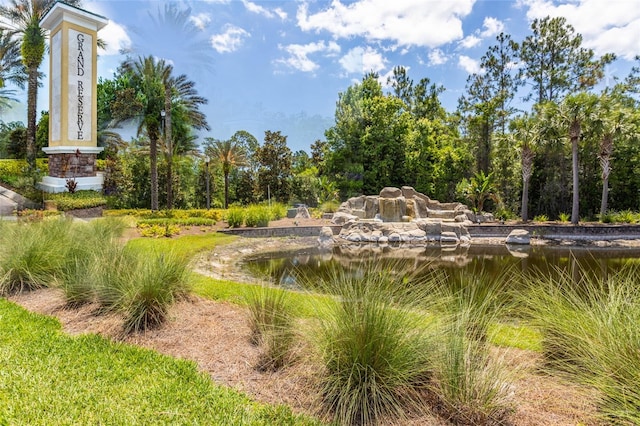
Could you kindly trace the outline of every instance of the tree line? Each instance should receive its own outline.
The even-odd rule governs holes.
[[[536,214],[554,218],[571,211],[572,222],[605,214],[608,209],[636,209],[640,202],[640,176],[639,172],[637,95],[640,90],[640,67],[634,66],[627,77],[603,87],[604,68],[616,60],[614,54],[597,55],[583,46],[582,38],[563,17],[533,20],[530,33],[521,42],[502,32],[480,60],[481,72],[469,76],[456,111],[446,111],[439,98],[446,89],[425,77],[415,82],[404,67],[397,66],[386,82],[372,72],[337,95],[334,125],[325,131],[325,138],[311,143],[310,152],[292,152],[287,145],[287,136],[268,129],[261,144],[256,137],[241,129],[226,141],[207,137],[199,144],[198,135],[209,130],[207,119],[200,109],[206,102],[186,75],[176,75],[170,63],[152,56],[128,58],[111,78],[98,80],[98,144],[105,147],[106,176],[105,191],[121,207],[192,207],[205,205],[205,182],[210,181],[213,204],[224,207],[232,203],[252,203],[269,199],[313,205],[361,194],[376,194],[382,187],[409,185],[433,198],[445,201],[457,200],[470,202],[474,207],[493,211],[498,217],[528,219]],[[14,0],[0,8],[0,14],[19,24],[16,31],[0,30],[0,109],[11,97],[5,82],[28,88],[28,124],[0,122],[0,157],[27,158],[32,169],[40,147],[46,145],[48,116],[44,111],[39,123],[35,123],[35,94],[45,38],[38,20],[52,1]],[[124,142],[118,133],[118,126],[136,126],[136,137]]]

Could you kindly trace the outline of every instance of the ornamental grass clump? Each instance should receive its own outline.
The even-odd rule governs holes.
[[[251,342],[261,347],[262,351],[257,367],[260,370],[276,370],[284,366],[291,357],[291,349],[295,339],[294,323],[295,319],[292,310],[287,291],[263,286],[252,286],[244,297],[249,309],[249,324],[251,331]]]
[[[453,272],[444,283],[440,280],[431,290],[430,310],[436,314],[439,339],[433,364],[433,380],[430,385],[435,411],[443,417],[453,420],[455,424],[474,425],[504,424],[512,410],[512,402],[510,398],[512,374],[500,358],[491,354],[491,325],[500,322],[513,304],[508,286],[511,281],[509,271],[504,271],[496,276],[489,275],[485,269],[472,273]]]
[[[420,409],[419,392],[426,387],[432,371],[431,357],[433,348],[428,322],[414,311],[423,296],[418,294],[409,296],[404,278],[393,274],[392,269],[385,270],[373,263],[360,271],[352,272],[334,269],[327,280],[320,284],[326,292],[337,296],[338,300],[327,304],[319,315],[320,321],[310,340],[315,343],[323,371],[319,379],[320,390],[325,406],[340,424],[372,424],[387,416],[404,417],[409,410]]]
[[[118,290],[122,292],[119,298],[118,308],[122,311],[125,317],[124,332],[135,332],[153,328],[163,323],[167,316],[169,307],[176,301],[188,295],[190,287],[188,259],[172,252],[148,253],[136,252],[135,256],[134,269],[125,270],[119,278]]]
[[[69,237],[69,229],[71,222],[65,219],[53,219],[32,223],[17,224],[10,226],[5,226],[0,237],[0,294],[8,294],[21,292],[49,286],[59,277],[71,244]]]
[[[237,228],[242,226],[244,222],[245,218],[244,209],[237,207],[233,207],[228,209],[225,216],[225,218],[230,228]]]
[[[603,279],[579,269],[573,273],[560,270],[555,278],[542,278],[532,279],[531,286],[524,299],[534,325],[541,329],[543,353],[546,365],[551,372],[585,384],[597,390],[599,395],[598,408],[605,421],[617,424],[640,424],[640,328],[640,290],[637,285],[640,274],[638,265],[627,265],[620,271]]]
[[[261,205],[251,205],[245,209],[245,225],[248,227],[267,227],[271,218],[271,213],[269,207]]]
[[[88,224],[74,224],[70,230],[70,247],[60,274],[58,284],[63,291],[68,304],[74,306],[94,301],[96,294],[96,275],[100,274],[113,267],[113,265],[104,263],[105,255],[112,245],[118,245],[117,239],[122,235],[125,225],[122,220],[115,218],[95,219]]]

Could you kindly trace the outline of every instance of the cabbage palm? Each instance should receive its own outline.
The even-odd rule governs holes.
[[[245,152],[242,147],[231,140],[222,141],[211,138],[206,138],[206,144],[205,153],[219,163],[222,167],[224,178],[224,186],[225,196],[224,209],[228,208],[228,200],[229,174],[234,167],[243,166],[247,163]]]
[[[0,28],[0,111],[8,101],[13,100],[10,96],[12,96],[14,91],[6,88],[7,82],[11,82],[20,87],[24,87],[24,83],[26,80],[26,74],[22,63],[20,51],[20,46],[12,31]]]
[[[46,34],[44,30],[40,25],[40,20],[56,0],[9,0],[8,5],[0,6],[0,15],[6,18],[12,22],[21,38],[20,48],[22,57],[22,61],[27,70],[28,81],[27,98],[27,161],[31,170],[35,170],[35,161],[37,106],[37,94],[39,73],[38,69],[44,58]],[[75,7],[80,4],[80,0],[66,0],[65,3]]]
[[[514,130],[514,135],[517,139],[519,143],[521,151],[521,161],[523,185],[522,192],[521,217],[523,222],[528,221],[528,198],[529,184],[533,171],[534,152],[532,148],[538,137],[538,130],[537,125],[533,118],[525,116],[516,118],[512,123]]]
[[[152,56],[140,57],[136,60],[129,60],[123,64],[124,69],[131,73],[133,91],[124,90],[118,96],[130,96],[130,109],[124,114],[120,115],[116,118],[120,121],[128,119],[134,119],[138,121],[138,136],[145,131],[150,143],[150,168],[151,190],[151,210],[158,210],[158,180],[157,157],[157,146],[161,133],[161,112],[164,106],[164,89],[163,82],[166,65],[162,59],[158,61]]]
[[[582,92],[574,95],[567,96],[559,106],[558,113],[556,117],[568,130],[568,136],[571,143],[572,155],[573,195],[571,221],[575,226],[579,221],[579,186],[578,153],[578,146],[581,135],[583,122],[587,121],[593,113],[597,100],[595,95]]]
[[[164,90],[164,109],[165,113],[164,118],[165,122],[164,133],[165,143],[167,155],[167,208],[171,209],[173,206],[173,178],[172,174],[173,144],[173,135],[172,110],[178,102],[183,109],[184,117],[190,126],[197,129],[210,129],[204,115],[199,109],[199,105],[206,104],[208,100],[197,95],[194,82],[188,79],[186,75],[173,76],[173,66],[162,61],[163,68],[162,71]]]

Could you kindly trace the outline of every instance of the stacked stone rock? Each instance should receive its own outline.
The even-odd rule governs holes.
[[[352,198],[343,203],[333,219],[333,223],[343,226],[338,238],[351,242],[368,242],[382,244],[391,242],[412,243],[420,243],[438,242],[442,244],[466,244],[471,240],[467,228],[477,217],[462,203],[441,203],[415,191],[412,187],[399,188],[387,187],[382,189],[379,196],[362,196]]]

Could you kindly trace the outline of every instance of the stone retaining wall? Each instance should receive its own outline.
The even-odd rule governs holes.
[[[526,230],[533,236],[537,236],[543,238],[559,238],[566,237],[572,239],[597,239],[601,240],[612,239],[640,239],[640,225],[619,225],[597,224],[576,225],[532,224],[510,225],[494,225],[484,224],[482,225],[474,225],[468,226],[469,233],[471,238],[494,237],[506,237],[515,229],[522,229]]]
[[[302,237],[318,237],[322,228],[327,225],[323,225],[321,226],[307,226],[285,227],[273,227],[251,228],[235,228],[219,230],[218,232],[250,238],[281,237],[287,237],[291,236]],[[342,227],[332,225],[331,227],[333,231],[334,235],[338,235]]]

